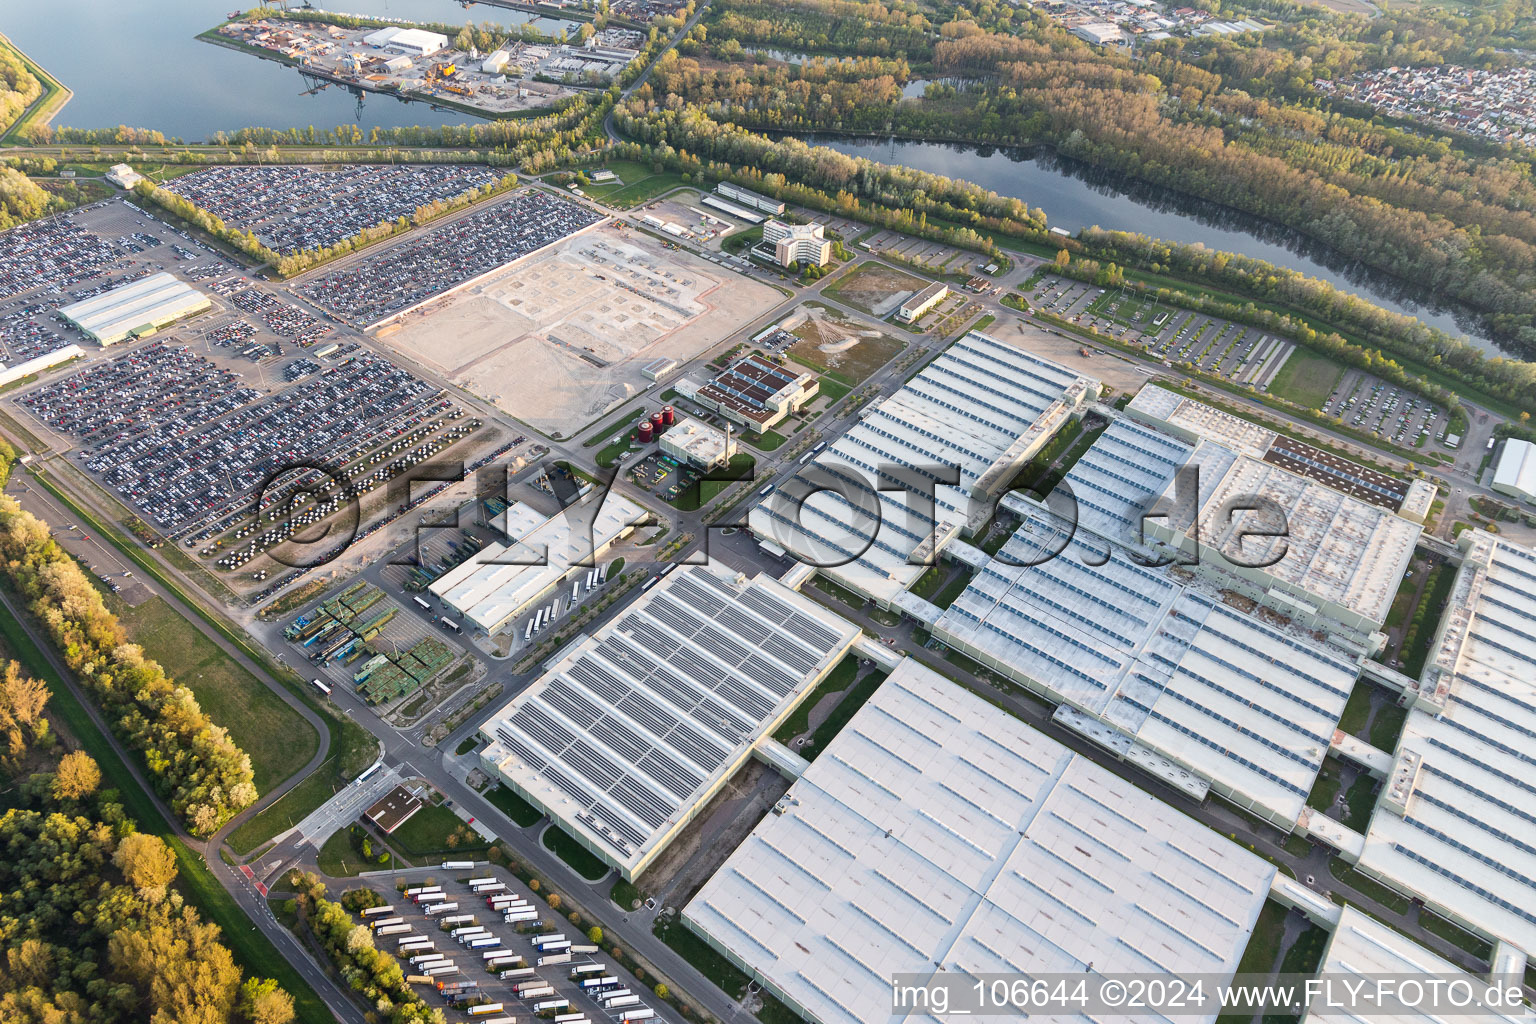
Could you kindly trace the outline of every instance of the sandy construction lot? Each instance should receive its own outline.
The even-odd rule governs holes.
[[[667,358],[681,365],[752,322],[783,299],[774,290],[619,225],[609,224],[542,250],[496,276],[464,290],[394,328],[382,329],[377,337],[546,434],[567,437],[650,384],[640,370],[655,359]]]

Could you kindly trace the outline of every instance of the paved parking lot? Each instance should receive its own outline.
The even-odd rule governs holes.
[[[479,165],[348,165],[319,168],[296,166],[238,166],[209,168],[171,179],[164,187],[239,229],[252,231],[264,245],[282,254],[329,247],[367,228],[413,215],[417,209],[496,183],[497,176]]]
[[[236,264],[122,198],[115,198],[7,230],[6,243],[0,253],[0,360],[13,364],[73,343],[92,344],[56,314],[58,307],[95,296],[106,289],[164,270],[191,281],[235,271]]]
[[[1446,411],[1425,399],[1356,369],[1349,369],[1321,409],[1325,414],[1341,418],[1345,425],[1372,433],[1401,446],[1418,447],[1443,441],[1448,423]]]
[[[600,1001],[626,989],[639,998],[624,1009],[665,1008],[648,990],[601,951],[561,954],[552,947],[541,952],[533,938],[554,936],[555,945],[585,946],[589,941],[506,869],[481,864],[465,871],[415,870],[406,874],[408,888],[437,884],[443,896],[416,903],[399,891],[375,889],[392,911],[373,915],[384,920],[399,917],[410,930],[376,938],[376,946],[397,955],[407,976],[424,977],[429,966],[449,966],[430,981],[415,983],[429,1005],[467,1006],[470,1000],[503,1003],[504,1013],[520,1020],[535,1019],[534,1004],[563,999],[569,1004],[556,1012],[585,1014],[589,1021],[616,1020],[618,1009],[605,1009]],[[488,906],[488,896],[474,894],[467,882],[470,877],[495,878],[517,902],[514,906],[521,912],[537,912],[539,920],[510,923]],[[495,944],[472,949],[464,937],[454,938],[453,930],[484,929]],[[551,994],[527,997],[517,995],[513,985],[526,985],[539,981],[555,991]],[[468,983],[475,987],[460,989],[452,1000],[438,989]],[[581,980],[612,978],[610,983],[583,988]],[[428,913],[430,907],[456,903],[454,909]],[[495,967],[487,967],[487,959],[500,958]],[[473,918],[445,924],[446,918]],[[501,977],[504,971],[516,972],[515,976]]]
[[[76,459],[167,536],[192,535],[192,544],[233,530],[228,540],[242,540],[262,527],[253,521],[238,529],[235,522],[248,515],[259,492],[269,508],[325,477],[319,466],[340,469],[353,494],[380,484],[442,438],[466,432],[475,421],[456,422],[463,411],[439,389],[376,355],[362,355],[303,377],[284,389],[264,393],[234,372],[183,346],[154,341],[22,394],[18,402],[42,424],[79,444]],[[228,554],[220,563],[235,568],[245,560]]]
[[[499,202],[431,230],[415,238],[307,280],[296,289],[300,294],[360,327],[373,325],[399,312],[529,254],[600,220],[599,215],[562,197],[541,190],[525,189]]]

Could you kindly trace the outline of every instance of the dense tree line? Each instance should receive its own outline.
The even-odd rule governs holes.
[[[932,51],[933,35],[929,21],[914,3],[887,5],[877,0],[718,0],[710,6],[709,31],[745,44],[785,49],[926,60]]]
[[[7,45],[0,41],[0,131],[6,131],[43,93],[42,84],[28,68],[17,53]]]
[[[1535,0],[1507,0],[1497,15],[1476,25],[1443,12],[1398,12],[1380,19],[1342,18],[1315,9],[1294,15],[1281,32],[1170,42],[1148,48],[1142,59],[1091,47],[1035,14],[990,5],[963,7],[908,59],[932,61],[922,70],[964,81],[931,88],[923,99],[907,99],[877,76],[862,83],[807,75],[805,69],[778,66],[773,72],[662,60],[656,93],[635,97],[672,109],[697,105],[714,121],[762,129],[855,131],[984,144],[1045,145],[1078,160],[1283,224],[1375,269],[1424,284],[1429,292],[1484,313],[1493,332],[1536,353],[1536,185],[1530,153],[1487,152],[1323,106],[1318,97],[1276,87],[1248,93],[1227,81],[1264,75],[1324,77],[1383,61],[1446,57],[1502,61],[1492,48],[1536,33],[1509,11],[1529,8]],[[843,51],[807,40],[793,25],[821,25],[824,4],[800,0],[730,0],[724,11],[770,10],[778,18],[744,31],[728,18],[716,17],[701,56],[737,57],[734,42]],[[1237,72],[1217,54],[1246,54],[1252,66]],[[1338,23],[1347,31],[1336,45],[1320,28]],[[1483,41],[1470,50],[1458,27]]]
[[[286,1024],[294,1018],[292,999],[271,980],[243,977],[216,925],[204,922],[171,886],[178,874],[174,852],[158,837],[138,832],[119,804],[115,789],[99,790],[102,773],[92,758],[76,750],[12,791],[0,822],[0,1019],[10,1024]]]
[[[392,1024],[444,1024],[442,1009],[428,1007],[405,980],[404,971],[395,956],[375,947],[371,929],[355,920],[345,905],[324,899],[325,885],[313,874],[295,871],[288,877],[295,891],[300,916],[323,948],[346,986],[361,995],[370,1006],[375,1019],[388,1021]]]
[[[1046,233],[1044,215],[1014,198],[998,196],[972,184],[849,156],[793,138],[773,139],[711,120],[698,107],[658,110],[640,92],[621,110],[623,130],[648,142],[629,154],[712,180],[730,179],[797,203],[988,253],[997,252],[992,234],[1065,245],[1096,260],[1210,282],[1267,302],[1280,303],[1359,336],[1367,345],[1356,344],[1335,331],[1320,330],[1299,319],[1257,307],[1198,298],[1208,312],[1264,326],[1353,365],[1363,366],[1454,408],[1454,395],[1404,368],[1399,359],[1425,365],[1517,405],[1530,405],[1536,392],[1536,363],[1487,357],[1475,347],[1410,318],[1388,312],[1328,284],[1266,262],[1193,245],[1177,245],[1134,234],[1089,229],[1065,244]],[[662,67],[661,76],[690,73]]]
[[[68,666],[99,701],[118,737],[143,755],[152,783],[194,835],[208,836],[257,798],[250,759],[229,737],[226,730],[209,719],[190,690],[168,677],[160,665],[132,643],[77,563],[52,539],[47,525],[19,507],[11,497],[0,494],[0,568],[26,600]]]
[[[42,188],[20,171],[7,167],[0,167],[0,230],[4,230],[22,223],[39,218],[59,204]]]

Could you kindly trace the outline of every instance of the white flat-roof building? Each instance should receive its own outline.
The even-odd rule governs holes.
[[[787,207],[783,201],[768,197],[729,182],[719,182],[714,190],[723,198],[751,209],[774,215],[782,215]]]
[[[948,285],[942,282],[936,282],[916,292],[902,303],[898,310],[898,317],[905,322],[914,322],[949,294]]]
[[[1118,44],[1122,42],[1124,38],[1122,30],[1118,25],[1108,22],[1081,24],[1072,28],[1072,33],[1082,39],[1096,45],[1105,46]]]
[[[369,45],[379,48],[418,57],[430,56],[447,48],[449,40],[447,36],[421,29],[390,26],[368,34],[363,41]]]
[[[662,452],[678,460],[697,467],[706,469],[725,466],[735,452],[736,442],[725,431],[717,429],[694,418],[678,415],[672,425],[666,428],[659,438],[659,446]]]
[[[1057,720],[1200,800],[1209,789],[1289,830],[1295,824],[1324,760],[1358,672],[1358,661],[1321,645],[1303,631],[1269,623],[1228,602],[1227,594],[1189,574],[1183,583],[1169,570],[1143,567],[1122,551],[1078,533],[1064,545],[1052,519],[1011,494],[1002,504],[1026,515],[1022,525],[931,628],[935,637],[1058,704]]]
[[[484,768],[556,820],[568,833],[630,880],[637,876],[708,801],[852,646],[860,630],[767,576],[728,578],[705,566],[675,570],[617,618],[564,653],[538,680],[480,727],[487,744],[480,755]]]
[[[84,355],[84,350],[74,344],[69,344],[10,367],[0,364],[0,386],[4,386],[73,359]]]
[[[138,174],[131,166],[125,163],[113,164],[105,176],[109,182],[125,190],[130,189],[144,179],[142,175]]]
[[[1276,870],[1267,862],[909,658],[904,660],[683,910],[684,922],[808,1020],[824,1024],[892,1022],[892,975],[955,976],[966,986],[979,974],[1167,972],[1231,975],[1247,944]]]
[[[481,71],[489,74],[499,74],[504,70],[510,59],[510,55],[505,49],[498,49],[487,55],[481,62]]]
[[[1023,349],[972,330],[893,394],[863,411],[859,421],[749,513],[749,525],[760,542],[815,565],[836,581],[886,606],[909,587],[952,537],[978,529],[991,518],[994,497],[1004,492],[1021,466],[1061,428],[1099,395],[1099,382]],[[934,467],[942,467],[957,484],[941,483]],[[905,475],[908,490],[897,480],[885,473]],[[871,512],[878,502],[878,522]]]
[[[1498,454],[1491,488],[1495,491],[1526,502],[1536,503],[1536,444],[1517,438],[1509,438],[1504,441]]]
[[[1465,554],[1419,687],[1408,695],[1409,712],[1395,754],[1394,764],[1372,816],[1358,868],[1423,901],[1428,909],[1490,939],[1503,939],[1529,954],[1536,953],[1536,552],[1480,530],[1467,530],[1459,538]]]
[[[1146,535],[1252,584],[1252,596],[1308,624],[1329,620],[1364,634],[1378,629],[1384,621],[1422,533],[1422,526],[1379,506],[1362,501],[1277,465],[1201,442],[1189,462],[1200,470],[1198,506],[1180,496],[1176,478],[1169,480],[1154,499],[1167,514],[1146,519]]]
[[[1402,979],[1418,976],[1458,982],[1466,992],[1484,995],[1489,984],[1352,906],[1344,905],[1327,945],[1317,974],[1333,978],[1339,994],[1346,990],[1342,986],[1364,984],[1373,992],[1378,979],[1388,977]],[[1366,1007],[1362,1004],[1358,1013],[1320,1008],[1308,1011],[1301,1024],[1359,1024],[1364,1020],[1382,1024],[1442,1024],[1450,1019],[1462,1024],[1517,1024],[1531,1020],[1525,1013],[1452,1009],[1449,999],[1440,1004],[1439,1011],[1404,1005]]]
[[[72,324],[101,345],[106,346],[134,337],[146,336],[175,321],[209,308],[211,304],[207,296],[166,272],[159,272],[108,290],[98,295],[60,308],[59,312]]]
[[[646,509],[612,492],[587,499],[548,518],[525,503],[515,503],[506,510],[503,530],[513,543],[488,545],[432,583],[429,590],[472,623],[490,634],[500,631],[564,584],[573,573],[584,573],[618,540],[649,515]]]

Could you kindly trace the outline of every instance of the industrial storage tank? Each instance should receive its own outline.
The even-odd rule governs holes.
[[[651,414],[650,422],[657,435],[665,431],[665,422],[663,413],[658,412]]]
[[[662,408],[663,424],[668,427],[675,425],[675,411],[673,406],[667,405]]]
[[[638,426],[638,441],[642,444],[648,444],[654,439],[654,429],[651,422],[647,420],[642,420]]]

